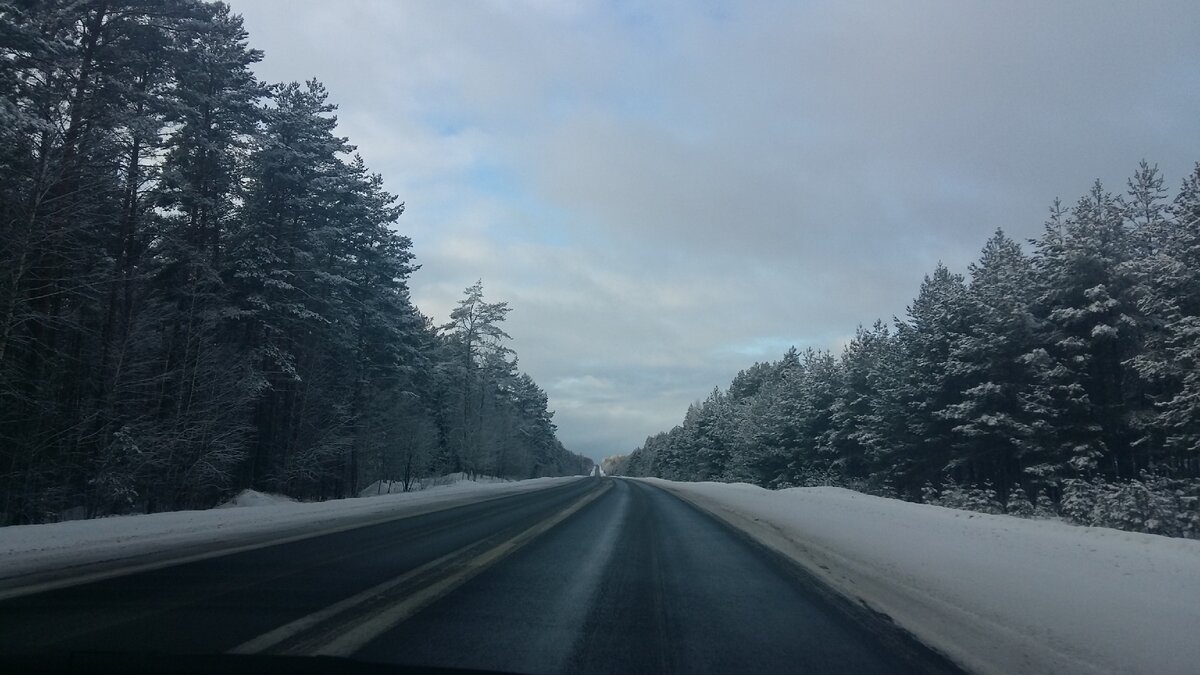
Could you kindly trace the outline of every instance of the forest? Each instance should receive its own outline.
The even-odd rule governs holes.
[[[738,373],[729,386],[690,406],[680,426],[650,437],[630,455],[606,461],[608,472],[682,480],[746,482],[766,487],[844,486],[875,494],[987,512],[1062,517],[1074,522],[1177,536],[1200,537],[1200,163],[1172,196],[1156,166],[1142,162],[1121,195],[1098,183],[1070,208],[1055,200],[1041,236],[1029,242],[1030,253],[998,229],[964,276],[939,265],[923,282],[905,317],[859,327],[841,352],[793,348],[774,363],[758,363]]]
[[[560,444],[543,389],[519,369],[503,325],[509,306],[485,299],[482,282],[469,286],[447,325],[437,325],[412,304],[407,281],[417,267],[411,241],[395,229],[404,207],[337,132],[336,108],[319,82],[264,84],[252,72],[263,53],[250,47],[241,19],[222,4],[193,0],[6,0],[0,3],[0,524],[213,506],[244,487],[313,500],[354,495],[378,479],[411,482],[420,475],[460,471],[518,478],[583,473],[592,463]]]

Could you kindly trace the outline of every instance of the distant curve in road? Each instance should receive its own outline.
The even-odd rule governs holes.
[[[0,654],[92,651],[183,654],[226,652],[237,649],[284,653],[328,653],[330,635],[362,634],[349,656],[369,662],[524,673],[661,672],[806,672],[871,673],[953,671],[952,666],[880,621],[858,621],[853,607],[828,598],[803,572],[695,508],[655,486],[621,479],[586,478],[564,485],[302,540],[0,602]]]

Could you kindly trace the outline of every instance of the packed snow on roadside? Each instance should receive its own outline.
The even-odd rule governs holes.
[[[195,554],[219,548],[235,547],[383,519],[395,515],[413,515],[483,499],[545,488],[577,478],[569,477],[498,482],[456,481],[414,492],[312,503],[297,502],[284,496],[245,491],[217,509],[110,517],[48,524],[0,527],[0,586],[20,586],[23,577],[70,570],[86,573],[90,565],[128,562],[134,564],[179,552]]]
[[[246,489],[228,501],[219,505],[215,508],[222,509],[229,508],[266,506],[287,503],[295,503],[295,499],[282,495],[269,493],[265,493],[250,489]]]
[[[644,479],[684,497],[800,563],[843,594],[868,604],[969,670],[977,672],[1134,673],[1186,673],[1200,669],[1200,541],[969,512],[871,496],[839,488],[797,488],[773,491],[746,484],[688,483]]]

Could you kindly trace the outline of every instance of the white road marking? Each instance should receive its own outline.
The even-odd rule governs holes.
[[[607,483],[599,490],[590,492],[564,509],[496,546],[468,560],[458,561],[479,544],[467,546],[325,608],[272,630],[233,648],[229,653],[242,654],[260,653],[271,649],[310,630],[319,630],[321,625],[358,607],[380,599],[389,592],[424,576],[449,569],[451,573],[399,600],[351,621],[349,627],[339,626],[334,635],[320,635],[291,649],[285,647],[285,653],[344,656],[354,653],[375,638],[463,584],[487,568],[555,526],[606,492],[613,484]]]

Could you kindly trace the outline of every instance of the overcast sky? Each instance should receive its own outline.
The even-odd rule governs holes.
[[[996,226],[1023,240],[1036,235],[1055,196],[1073,203],[1097,177],[1117,191],[1143,158],[1160,165],[1173,192],[1200,155],[1200,6],[1196,0],[1056,2],[1052,0],[860,2],[583,1],[232,0],[233,9],[244,16],[251,44],[267,53],[257,72],[266,82],[321,79],[339,106],[340,129],[408,207],[398,227],[412,238],[420,268],[410,282],[418,307],[442,323],[465,287],[482,277],[488,299],[512,304],[507,327],[523,368],[547,390],[566,447],[594,458],[631,451],[648,435],[679,423],[687,406],[757,360],[776,360],[790,345],[839,349],[858,324],[902,314],[924,276],[939,260],[963,272]]]

